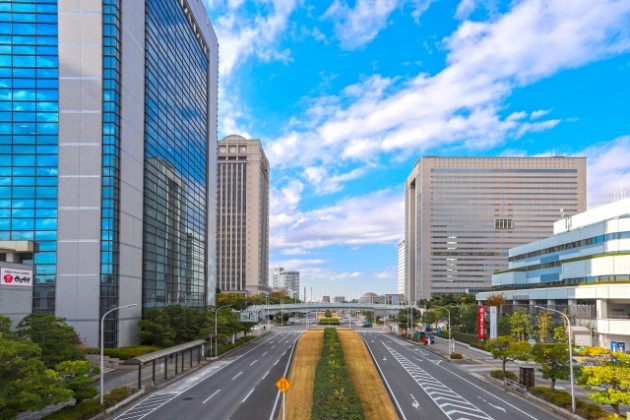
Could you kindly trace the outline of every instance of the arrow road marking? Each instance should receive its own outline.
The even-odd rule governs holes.
[[[420,405],[418,401],[416,399],[413,394],[410,394],[410,395],[413,400],[412,406],[417,409],[418,409]]]

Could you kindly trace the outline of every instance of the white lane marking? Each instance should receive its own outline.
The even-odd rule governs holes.
[[[204,404],[212,398],[221,391],[221,389],[217,389],[217,390],[202,402],[202,404]]]
[[[412,406],[416,409],[418,409],[420,405],[413,394],[410,394],[410,395],[413,400]]]
[[[389,352],[403,368],[449,419],[454,420],[465,418],[477,418],[491,420],[491,417],[465,398],[422,369],[398,352],[385,344],[386,348]]]
[[[255,360],[251,363],[250,364],[251,367],[253,365],[259,360],[257,359]]]
[[[265,356],[268,352],[267,350],[265,353],[264,352],[262,356]]]
[[[267,371],[263,377],[261,378],[263,379],[267,378],[266,377],[270,372],[271,371]]]
[[[240,371],[237,375],[232,378],[232,382],[233,381],[240,376],[243,372],[244,371]]]
[[[280,360],[279,358],[274,364],[274,366],[276,366]]]
[[[244,403],[247,399],[254,391],[255,388],[251,389],[250,391],[241,402],[242,403]]]

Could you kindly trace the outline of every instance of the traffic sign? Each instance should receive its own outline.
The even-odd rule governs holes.
[[[288,380],[284,376],[280,378],[276,383],[277,388],[283,393],[286,393],[290,387],[291,386]]]

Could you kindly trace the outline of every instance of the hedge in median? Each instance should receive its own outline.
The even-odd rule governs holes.
[[[361,402],[355,390],[347,370],[337,332],[335,328],[324,328],[324,344],[321,357],[316,371],[313,395],[312,420],[329,420],[333,419],[356,420],[364,420]]]

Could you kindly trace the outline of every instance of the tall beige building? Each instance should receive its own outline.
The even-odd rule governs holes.
[[[218,142],[218,175],[217,266],[217,287],[222,291],[236,291],[251,294],[257,294],[270,291],[268,283],[269,235],[269,163],[265,155],[260,140],[249,140],[237,135],[230,135]]]
[[[405,295],[415,301],[443,294],[462,293],[469,289],[490,286],[492,273],[508,268],[508,249],[550,236],[553,232],[553,222],[561,218],[586,211],[586,158],[548,157],[521,157],[469,158],[428,156],[418,160],[406,182],[405,217],[406,275]]]

